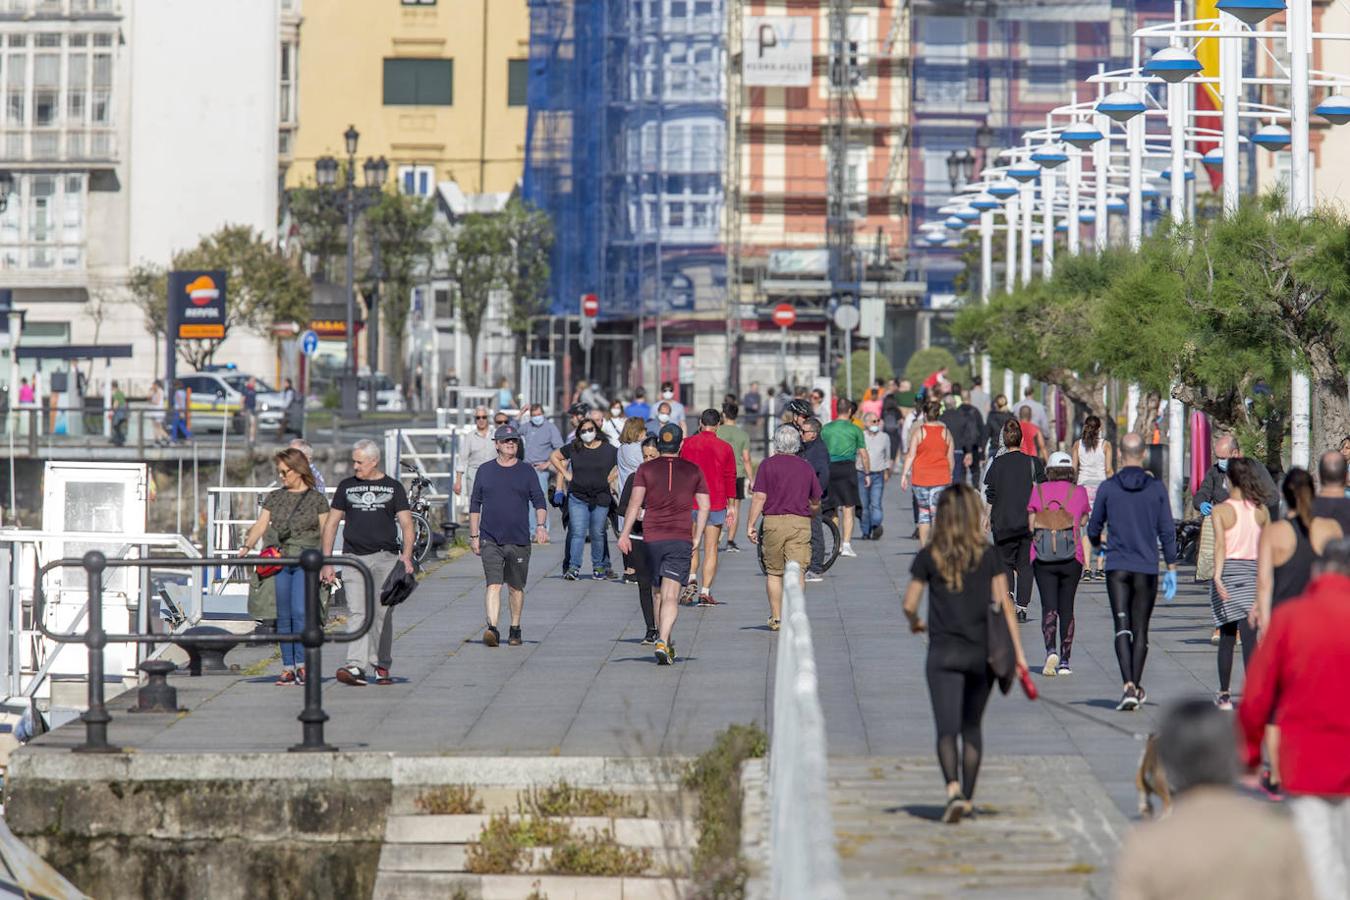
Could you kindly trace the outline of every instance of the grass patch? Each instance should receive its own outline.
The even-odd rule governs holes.
[[[419,793],[414,802],[416,807],[423,813],[435,815],[463,815],[482,814],[484,805],[474,789],[466,784],[439,786]]]
[[[586,835],[573,834],[553,847],[548,865],[549,871],[553,874],[583,876],[606,877],[636,876],[642,874],[651,866],[651,854],[649,850],[624,847],[617,843],[609,828]]]
[[[740,852],[741,830],[741,801],[740,768],[745,759],[764,757],[768,749],[768,736],[757,724],[731,726],[718,735],[712,747],[691,763],[684,777],[684,787],[698,795],[698,820],[699,840],[694,853],[693,890],[691,896],[735,900],[744,897],[747,868]]]
[[[646,817],[648,804],[643,803],[640,807],[617,792],[572,786],[564,780],[557,784],[542,788],[533,788],[518,797],[517,806],[520,814],[547,817],[574,817],[583,816],[602,817],[629,816]]]

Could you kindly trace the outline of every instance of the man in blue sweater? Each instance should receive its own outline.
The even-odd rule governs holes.
[[[1116,626],[1114,644],[1124,686],[1117,710],[1136,710],[1147,698],[1141,680],[1147,652],[1149,622],[1157,596],[1159,542],[1167,568],[1163,581],[1165,599],[1172,600],[1177,589],[1177,548],[1174,522],[1165,486],[1143,468],[1145,449],[1141,436],[1131,432],[1120,441],[1121,469],[1099,487],[1087,534],[1094,547],[1101,545],[1104,526],[1109,534],[1106,559],[1107,592]]]

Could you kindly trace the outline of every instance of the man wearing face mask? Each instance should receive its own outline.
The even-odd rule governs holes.
[[[531,404],[528,418],[523,417],[518,429],[524,448],[524,462],[536,472],[541,491],[547,496],[549,486],[550,458],[553,452],[564,447],[564,440],[556,425],[546,419],[541,404]]]
[[[674,398],[674,390],[672,382],[663,382],[661,389],[661,397],[669,407],[670,423],[679,427],[683,433],[685,429],[685,406]]]
[[[856,464],[859,493],[862,502],[861,527],[863,540],[878,540],[882,537],[883,505],[884,488],[891,472],[891,437],[882,427],[882,420],[874,413],[869,412],[864,415],[865,437],[868,465],[865,469],[861,457]]]
[[[1243,453],[1235,438],[1231,435],[1225,434],[1217,438],[1214,443],[1215,462],[1207,473],[1194,497],[1195,506],[1203,516],[1209,516],[1213,508],[1225,502],[1229,496],[1229,483],[1227,473],[1230,458],[1242,458]],[[1274,504],[1267,507],[1272,522],[1279,521],[1279,493],[1269,472],[1264,464],[1254,465],[1257,477],[1264,484],[1266,496],[1275,498]]]
[[[672,403],[663,401],[657,405],[655,415],[646,421],[646,427],[649,435],[656,436],[663,425],[672,424],[673,420],[672,411]]]

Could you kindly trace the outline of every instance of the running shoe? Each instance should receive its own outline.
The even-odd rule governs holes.
[[[1072,674],[1072,670],[1067,662],[1061,662],[1057,671],[1057,676],[1066,676]]]
[[[576,581],[580,578],[578,569],[573,568],[566,571],[563,576],[564,580],[572,581]]]
[[[1142,685],[1136,685],[1136,694],[1139,706],[1143,706],[1147,698],[1147,693],[1145,689]]]
[[[1210,637],[1210,641],[1211,645],[1218,645],[1220,641],[1220,630],[1216,628],[1213,631]]]
[[[880,524],[873,527],[871,534],[871,539],[875,541],[881,539],[883,535],[884,529]]]
[[[850,543],[843,543],[840,548],[839,553],[840,556],[854,558],[857,556]]]
[[[681,606],[694,606],[698,597],[699,587],[696,581],[690,581],[682,589],[679,598],[679,602]]]
[[[522,643],[522,637],[521,628],[518,626],[510,626],[508,634],[508,645],[513,646],[520,646]]]
[[[1133,686],[1125,688],[1121,699],[1116,708],[1117,711],[1135,711],[1138,707],[1138,698],[1135,690]]]
[[[776,632],[780,630],[781,626],[781,620],[770,616],[767,621],[768,628],[772,631]]]
[[[824,582],[823,573],[820,572],[808,571],[805,576],[804,580],[808,583],[813,583]]]
[[[352,686],[366,686],[368,683],[364,672],[360,667],[353,665],[348,665],[338,669],[336,673],[336,677],[338,681],[344,684]]]
[[[622,584],[629,585],[635,585],[639,584],[639,581],[635,575],[625,573],[622,579]]]
[[[1057,653],[1051,652],[1047,656],[1045,663],[1042,669],[1042,675],[1049,677],[1057,676],[1060,657]]]
[[[592,579],[596,581],[603,581],[609,579],[609,570],[602,568],[593,570],[592,575]]]
[[[376,676],[376,685],[392,685],[393,681],[391,676],[390,671],[387,667],[377,665],[373,668]]]
[[[709,607],[723,605],[713,597],[710,592],[704,591],[700,593],[697,603],[697,606],[704,607]]]
[[[965,813],[966,807],[966,799],[959,793],[948,799],[942,818],[942,822],[946,824],[957,824]]]
[[[306,683],[306,671],[305,666],[297,666],[295,673],[295,684],[303,687]]]
[[[1017,606],[1016,616],[1019,623],[1025,623],[1029,621],[1029,616],[1026,607]]]
[[[1233,711],[1234,707],[1232,702],[1230,693],[1226,691],[1218,693],[1215,702],[1216,707],[1223,711]]]
[[[725,549],[725,552],[730,553],[739,553],[743,550],[737,545],[735,541],[731,541],[729,540]]]
[[[673,660],[673,655],[667,643],[659,640],[655,642],[655,654],[658,665],[665,666],[670,665]]]
[[[293,670],[287,669],[282,671],[275,684],[279,686],[287,686],[296,684],[296,676]]]
[[[1273,780],[1273,774],[1269,766],[1262,766],[1258,778],[1258,786],[1268,800],[1275,802],[1283,802],[1285,796],[1280,785]]]
[[[652,629],[647,631],[641,642],[642,645],[650,646],[655,644],[660,636],[657,630]]]
[[[483,643],[488,647],[496,648],[500,642],[500,636],[498,628],[492,625],[488,625],[485,630],[483,636]]]
[[[677,660],[677,656],[676,645],[673,639],[669,639],[667,642],[669,657],[673,664]]]

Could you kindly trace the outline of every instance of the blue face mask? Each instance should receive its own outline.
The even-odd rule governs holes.
[[[1229,465],[1229,460],[1226,458],[1222,459],[1219,459],[1216,464],[1220,471],[1227,473]]]
[[[543,415],[535,415],[530,418],[533,425],[539,426],[544,424],[545,418]]]

